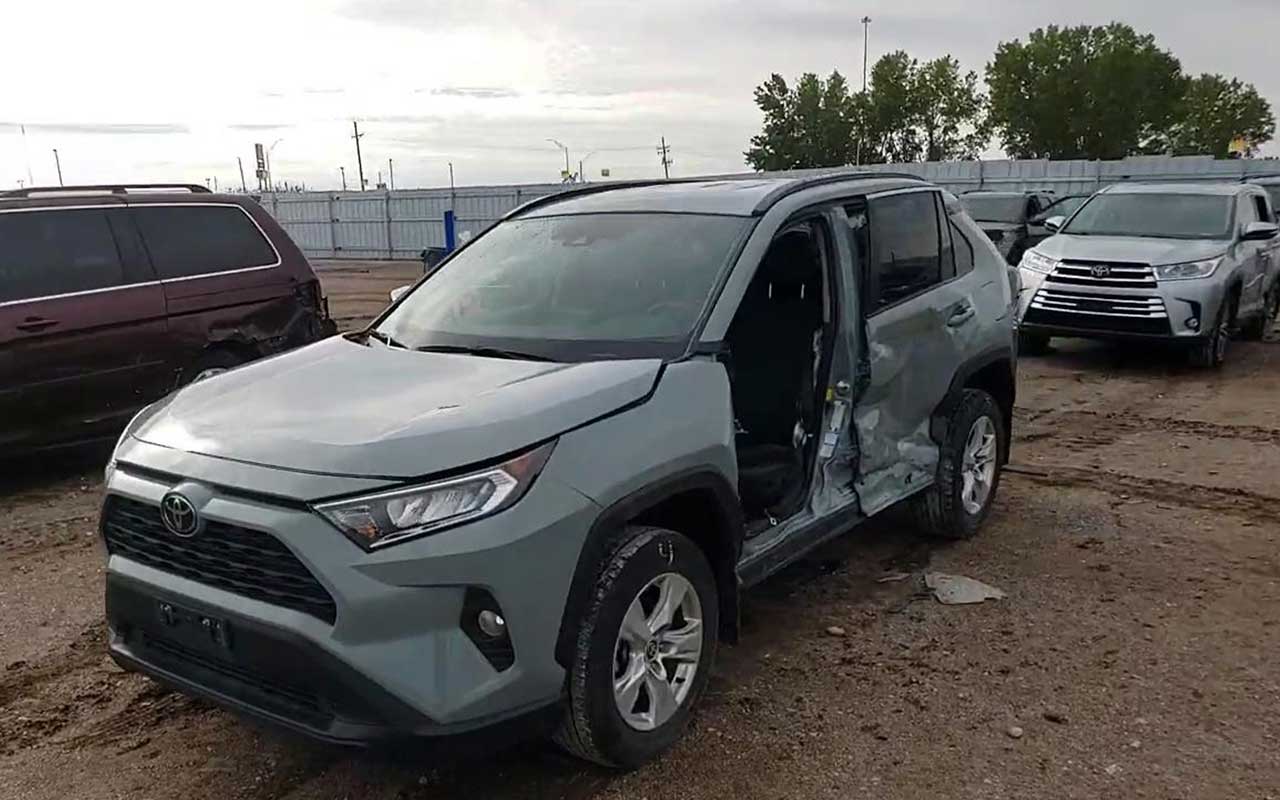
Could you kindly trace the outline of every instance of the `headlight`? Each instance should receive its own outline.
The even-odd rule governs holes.
[[[1222,259],[1222,257],[1205,260],[1158,266],[1154,268],[1158,280],[1179,280],[1205,278],[1213,274]]]
[[[1059,262],[1055,259],[1040,254],[1034,250],[1029,250],[1024,253],[1019,265],[1020,268],[1025,268],[1036,272],[1048,274],[1052,272],[1057,266]]]
[[[416,486],[315,505],[314,509],[354,541],[368,549],[377,548],[491,515],[515,503],[528,489],[548,459],[555,443],[548,443],[498,465],[471,473]]]

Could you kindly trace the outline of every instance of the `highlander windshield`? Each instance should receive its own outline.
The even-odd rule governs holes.
[[[749,218],[690,214],[614,213],[519,219],[503,222],[460,252],[400,303],[377,327],[377,332],[397,345],[412,348],[474,348],[501,349],[557,360],[583,360],[624,357],[674,357],[682,353],[720,274],[752,222]]]
[[[995,222],[1016,223],[1023,221],[1027,207],[1026,197],[1021,195],[1007,196],[962,195],[960,199],[964,208],[974,220]]]
[[[1133,193],[1097,194],[1075,214],[1062,232],[1070,234],[1195,239],[1214,239],[1231,238],[1232,197],[1222,195]]]

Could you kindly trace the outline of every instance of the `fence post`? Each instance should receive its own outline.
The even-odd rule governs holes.
[[[444,226],[445,248],[446,253],[451,253],[456,247],[456,222],[455,215],[453,210],[447,210],[444,214]]]
[[[387,244],[388,257],[389,261],[394,259],[394,250],[392,240],[392,226],[391,195],[390,190],[385,190],[385,202],[384,206]]]
[[[984,188],[985,184],[985,159],[978,159],[978,189],[980,190]]]
[[[336,215],[336,205],[337,196],[332,193],[328,195],[327,204],[328,227],[330,235],[330,256],[336,258],[338,253],[338,243],[336,233],[336,229],[338,221]]]

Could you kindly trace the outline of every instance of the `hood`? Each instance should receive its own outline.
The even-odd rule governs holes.
[[[1041,254],[1056,259],[1130,262],[1157,265],[1200,260],[1220,256],[1228,249],[1229,243],[1222,240],[1177,239],[1107,236],[1082,236],[1066,234],[1058,234],[1045,240],[1034,249]]]
[[[651,392],[662,366],[661,360],[624,360],[563,364],[408,351],[334,337],[304,348],[248,365],[186,387],[160,403],[132,435],[139,440],[172,449],[298,471],[349,476],[407,478],[455,469],[516,451],[643,399]]]

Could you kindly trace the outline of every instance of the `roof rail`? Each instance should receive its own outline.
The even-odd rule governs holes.
[[[508,212],[502,219],[512,218],[538,207],[569,198],[599,193],[616,189],[636,188],[664,184],[675,184],[706,181],[708,178],[678,178],[669,180],[660,179],[584,184],[579,184],[572,188],[552,193],[529,201]]]
[[[784,184],[765,195],[757,204],[753,210],[753,215],[763,214],[766,210],[787,196],[812,187],[850,180],[862,180],[882,178],[928,182],[924,177],[909,173],[885,171],[852,170],[844,172],[836,172],[806,177],[798,177],[791,183]]]
[[[208,187],[197,184],[163,183],[143,183],[136,184],[73,185],[69,186],[31,187],[0,192],[0,198],[18,198],[55,196],[63,194],[69,195],[86,194],[109,194],[124,195],[141,191],[162,192],[166,191],[196,193],[212,193]]]

